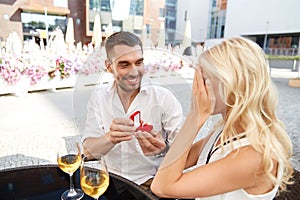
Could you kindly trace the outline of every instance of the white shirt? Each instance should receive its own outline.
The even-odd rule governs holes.
[[[240,189],[229,192],[222,194],[209,197],[205,198],[197,198],[197,200],[273,200],[273,199],[276,195],[279,186],[275,186],[272,190],[264,194],[255,195],[247,193],[244,189]],[[209,160],[209,163],[219,160],[225,157],[231,152],[236,149],[250,144],[249,140],[245,137],[238,140],[233,141],[233,149],[231,149],[231,145],[225,145],[223,150],[222,152],[222,148],[217,149],[211,156]],[[210,151],[212,146],[214,146],[213,151],[215,148],[215,141],[216,141],[219,134],[218,133],[222,130],[217,130],[211,137],[207,143],[204,147],[203,150],[200,155],[197,165],[200,166],[205,165]],[[278,172],[278,178],[282,177],[283,171],[282,166],[283,166],[279,161]]]
[[[141,111],[141,118],[145,123],[153,125],[153,130],[161,133],[165,139],[168,132],[168,139],[169,143],[172,143],[182,123],[183,114],[181,104],[169,90],[161,86],[150,83],[150,81],[145,82],[145,77],[142,82],[140,91],[131,104],[126,114],[116,90],[114,82],[110,83],[105,86],[98,87],[92,94],[87,107],[87,119],[82,140],[88,137],[100,137],[109,131],[113,118],[129,118],[130,115],[136,111]],[[135,137],[131,141],[123,142],[116,144],[105,156],[108,168],[108,170],[124,177],[139,184],[143,183],[154,176],[163,158],[157,158],[153,156],[146,156],[143,154],[140,146]]]

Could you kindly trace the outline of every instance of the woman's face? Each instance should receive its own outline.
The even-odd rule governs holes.
[[[212,74],[207,72],[205,67],[200,67],[201,72],[202,71],[204,81],[204,83],[206,79],[209,79],[213,87],[213,89],[216,100],[215,108],[213,114],[220,114],[225,115],[226,111],[226,106],[224,102],[225,102],[225,100],[221,98],[220,92],[220,88],[223,86],[220,86],[220,82],[217,76],[212,75]]]

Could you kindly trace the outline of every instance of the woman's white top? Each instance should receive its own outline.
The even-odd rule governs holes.
[[[211,155],[211,156],[208,163],[215,162],[213,161],[219,160],[225,157],[231,152],[236,149],[250,144],[248,138],[245,137],[238,140],[233,141],[232,146],[231,144],[225,145],[223,149],[221,148],[220,148],[216,150],[215,142],[219,136],[220,130],[217,130],[211,137],[207,143],[204,147],[203,150],[200,155],[197,165],[200,166],[205,165],[208,157],[210,153]],[[273,199],[276,195],[279,186],[275,186],[272,190],[264,194],[262,194],[256,195],[247,193],[244,189],[240,189],[229,192],[226,193],[213,196],[204,198],[195,198],[198,200],[273,200]],[[283,165],[279,163],[278,172],[278,177],[282,177],[283,170],[282,166]],[[209,152],[214,152],[213,155]],[[212,151],[211,150],[212,147]]]

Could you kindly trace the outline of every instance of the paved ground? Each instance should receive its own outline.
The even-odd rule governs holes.
[[[56,155],[57,145],[60,140],[64,139],[66,143],[80,140],[80,133],[84,125],[86,104],[93,86],[85,86],[58,90],[55,92],[44,91],[31,93],[18,97],[10,95],[0,96],[0,169],[12,168],[22,166],[56,163]],[[288,86],[288,77],[293,77],[297,74],[286,71],[276,70],[271,72],[275,83],[278,88],[280,100],[278,111],[278,115],[286,124],[288,133],[294,145],[294,166],[300,171],[300,88],[292,88]],[[152,80],[162,83],[173,91],[182,103],[185,115],[189,108],[190,93],[192,78],[192,73],[189,72],[179,74],[169,73],[166,75],[152,75]],[[206,127],[209,128],[215,119],[211,119]]]

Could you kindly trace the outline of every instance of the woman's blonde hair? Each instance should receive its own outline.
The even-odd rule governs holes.
[[[262,164],[263,166],[263,172],[268,180],[273,184],[278,184],[283,191],[289,183],[293,172],[293,168],[291,163],[292,145],[290,140],[285,130],[284,124],[277,117],[275,112],[278,101],[277,91],[271,79],[268,63],[265,57],[263,50],[255,43],[248,39],[240,37],[225,40],[219,44],[203,52],[199,57],[198,64],[203,67],[210,76],[216,77],[219,81],[219,91],[227,106],[227,111],[222,123],[223,129],[221,137],[221,144],[228,140],[232,142],[233,138],[242,133],[247,137],[255,150],[262,154],[263,158]],[[272,170],[274,167],[274,160],[278,161],[284,168],[283,172],[283,176],[278,178],[272,175]]]

